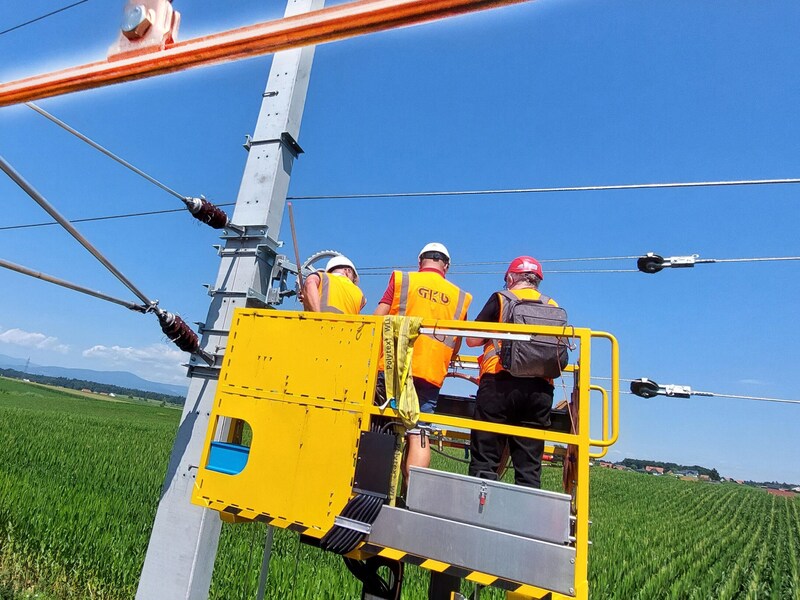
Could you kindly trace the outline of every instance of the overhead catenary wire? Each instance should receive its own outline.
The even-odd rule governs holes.
[[[70,219],[71,224],[84,223],[170,214],[183,213],[185,209],[163,209],[101,216]],[[736,263],[786,261],[800,261],[800,256],[785,256],[781,257],[758,257],[707,259],[700,259],[706,262],[721,263]],[[638,259],[641,255],[629,255],[625,256],[593,257],[583,257],[538,259],[542,263],[609,261]],[[417,265],[408,265],[394,266],[382,265],[380,266],[359,266],[359,272],[364,276],[384,276],[395,270],[406,270],[415,269]],[[627,273],[640,272],[640,269],[583,269],[579,270],[548,270],[548,273]],[[60,224],[55,221],[0,226],[0,231],[7,231],[54,226]],[[472,266],[506,265],[508,260],[496,261],[470,261],[453,263],[453,267],[458,268]],[[452,270],[451,275],[488,275],[503,274],[503,270],[493,271],[462,271]],[[235,206],[235,202],[217,204],[218,207],[226,207]]]
[[[800,184],[800,178],[783,178],[779,179],[721,180],[716,181],[674,182],[599,185],[577,186],[533,187],[523,188],[468,190],[380,193],[327,195],[310,195],[294,196],[289,199],[297,200],[346,199],[411,198],[445,196],[494,195],[544,193],[626,190],[649,189],[663,189],[713,187]]]
[[[590,261],[610,261],[632,259],[637,259],[640,255],[632,255],[630,256],[596,257],[564,258],[539,259],[539,263],[573,262]],[[491,261],[479,261],[452,263],[456,266],[462,267],[465,266],[481,266],[504,265],[508,265],[508,260],[495,260]],[[359,271],[382,270],[405,270],[416,269],[418,265],[407,265],[403,266],[373,266],[359,267]]]
[[[174,213],[183,213],[186,209],[168,209],[119,214],[102,216],[71,219],[70,222],[75,223],[81,223],[102,221],[120,219],[160,215]],[[45,227],[59,225],[54,221],[40,222],[27,224],[6,226],[0,226],[0,231]],[[217,204],[218,207],[227,206],[234,206],[235,202]]]
[[[800,404],[800,400],[780,399],[780,398],[733,394],[708,392],[703,391],[693,390],[692,395],[707,397],[719,397],[757,401],[772,402],[777,403]]]
[[[694,391],[693,390],[692,395],[708,397],[713,397],[739,399],[754,401],[760,401],[777,403],[796,404],[800,404],[800,400],[783,399],[777,398],[741,395],[737,395],[724,393],[717,393]],[[621,390],[620,393],[630,395],[637,395],[630,391]]]
[[[689,398],[693,396],[710,397],[718,397],[790,404],[800,404],[800,400],[783,399],[779,398],[749,395],[722,393],[694,390],[690,386],[686,385],[667,384],[661,385],[654,381],[648,378],[641,378],[639,379],[630,380],[630,393],[637,396],[647,399],[653,398],[657,396],[664,396],[674,398]]]
[[[90,0],[80,0],[73,3],[34,18],[24,22],[1,31],[0,30],[0,35],[3,35],[40,21],[85,3]]]

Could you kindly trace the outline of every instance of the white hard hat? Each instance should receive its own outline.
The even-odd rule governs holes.
[[[358,273],[354,264],[350,259],[343,255],[338,255],[329,259],[327,263],[325,268],[325,272],[330,272],[330,271],[339,267],[348,267],[352,268],[355,274],[356,280],[358,279]]]
[[[437,252],[442,254],[446,257],[448,262],[450,261],[450,255],[448,250],[442,243],[432,242],[425,245],[422,249],[419,254],[419,260],[422,260],[423,254],[430,252]]]

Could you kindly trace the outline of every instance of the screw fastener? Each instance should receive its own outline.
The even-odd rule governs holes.
[[[139,4],[130,8],[126,13],[124,17],[121,29],[124,36],[131,41],[143,38],[153,24],[155,17],[155,12],[151,9],[148,10],[144,5]]]

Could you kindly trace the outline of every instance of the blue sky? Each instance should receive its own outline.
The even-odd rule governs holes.
[[[295,165],[290,195],[456,190],[797,177],[800,136],[797,69],[800,5],[794,2],[588,2],[545,0],[322,46],[317,50],[299,142],[306,152]],[[476,297],[471,317],[502,282],[502,266],[458,267],[459,263],[506,261],[521,253],[546,258],[697,254],[711,258],[795,256],[798,252],[796,185],[750,187],[590,192],[441,198],[295,201],[301,255],[328,248],[342,250],[361,267],[412,265],[420,246],[433,239],[449,246],[454,262],[452,279]],[[636,267],[628,262],[547,263],[543,291],[566,307],[574,324],[615,333],[622,346],[622,377],[688,385],[703,391],[797,399],[799,262],[713,264],[659,273],[559,274],[547,270]],[[253,129],[271,58],[264,57],[47,100],[39,104],[180,192],[226,203],[235,200],[246,155],[240,144]],[[630,456],[712,466],[727,476],[800,482],[799,407],[721,398],[645,399],[623,395],[621,437],[610,458]],[[159,381],[181,382],[185,356],[166,345],[155,319],[3,270],[0,279],[0,352],[45,364],[129,370]],[[69,218],[179,208],[180,202],[115,164],[24,107],[0,108],[0,152]],[[82,224],[78,228],[144,292],[191,321],[204,321],[209,301],[202,284],[215,281],[217,235],[182,214]],[[103,57],[114,38],[123,3],[94,0],[40,23],[0,36],[0,81]],[[0,257],[127,299],[133,297],[60,227],[0,230]],[[175,1],[183,16],[181,39],[281,15],[284,2],[242,1],[228,5]],[[1,226],[46,221],[44,212],[5,177],[0,178]],[[53,9],[53,2],[33,0],[21,7],[0,6],[0,30]],[[377,303],[388,277],[364,273],[362,280],[370,311]],[[485,275],[456,275],[458,271],[496,271]],[[290,241],[287,218],[281,238]],[[607,375],[597,359],[595,374]]]

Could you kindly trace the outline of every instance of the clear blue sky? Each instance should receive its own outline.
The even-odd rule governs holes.
[[[800,7],[796,2],[594,2],[542,1],[322,46],[317,51],[300,138],[305,153],[295,165],[290,195],[506,188],[799,177],[800,133],[798,82]],[[458,267],[459,263],[508,260],[521,253],[545,259],[663,254],[727,258],[799,255],[797,186],[592,192],[423,199],[300,201],[294,203],[302,255],[326,248],[340,249],[363,267],[413,264],[420,246],[431,240],[444,242],[453,254],[453,280],[476,296],[472,317],[502,281],[502,267]],[[574,324],[615,333],[622,345],[622,376],[693,386],[695,390],[797,399],[798,262],[705,265],[655,274],[546,274],[543,290],[567,308]],[[241,144],[254,125],[271,59],[266,57],[42,101],[42,106],[184,194],[203,194],[219,203],[235,200],[246,155]],[[721,398],[645,399],[622,397],[621,437],[609,458],[637,457],[714,466],[725,476],[800,482],[800,407]],[[0,281],[0,352],[45,364],[128,370],[160,381],[186,381],[178,364],[187,358],[166,345],[155,319],[3,270]],[[69,218],[175,208],[181,204],[23,107],[0,108],[0,152]],[[218,265],[216,233],[180,214],[83,224],[78,228],[147,294],[191,321],[204,321],[209,301],[201,284],[214,282]],[[115,36],[123,2],[93,0],[60,15],[0,37],[0,81],[102,57]],[[131,295],[59,227],[0,231],[1,257],[130,300]],[[183,15],[181,39],[281,15],[284,2],[193,3],[175,0]],[[48,216],[5,177],[0,177],[1,226],[44,221]],[[53,9],[54,2],[34,0],[0,6],[0,30]],[[545,263],[545,269],[636,268],[629,262]],[[361,279],[372,310],[386,285],[386,274],[367,276]],[[499,271],[484,275],[457,275],[457,271]]]

